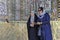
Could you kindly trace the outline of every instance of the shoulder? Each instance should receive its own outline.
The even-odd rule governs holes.
[[[38,18],[37,14],[36,13],[34,18],[35,20],[36,22]]]
[[[45,13],[46,16],[49,16],[49,13]]]
[[[31,21],[30,20],[31,16],[29,15],[27,22],[27,23]]]
[[[49,13],[45,13],[45,15],[44,16],[48,18],[50,18],[50,17]]]
[[[34,13],[35,17],[37,17],[36,13],[35,15]]]

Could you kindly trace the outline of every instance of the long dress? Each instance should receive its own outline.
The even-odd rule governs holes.
[[[50,22],[50,17],[48,13],[45,13],[43,18],[40,18],[37,20],[43,23],[39,26],[41,26],[41,34],[42,40],[52,40],[52,34]]]
[[[31,16],[30,16],[27,22],[27,26],[28,34],[28,40],[39,40],[38,35],[37,37],[38,25],[34,25],[34,27],[32,27],[30,26],[30,22]],[[36,22],[38,17],[37,17],[36,13],[34,17],[34,22]]]

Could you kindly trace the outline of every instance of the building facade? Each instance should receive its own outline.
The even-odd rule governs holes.
[[[1,8],[0,13],[0,20],[3,20],[3,22],[6,18],[11,21],[27,21],[28,19],[28,17],[31,11],[34,10],[37,14],[38,8],[39,6],[44,8],[46,11],[47,12],[50,14],[51,18],[51,20],[57,20],[58,16],[57,12],[58,14],[57,9],[57,0],[36,0],[38,1],[34,0],[0,0],[0,10]],[[3,18],[2,19],[2,17],[3,17]]]

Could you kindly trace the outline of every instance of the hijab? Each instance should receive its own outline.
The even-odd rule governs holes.
[[[31,15],[30,23],[34,22],[34,17],[33,15],[32,17]],[[34,12],[35,11],[31,11],[31,13],[33,13],[34,16],[34,14]]]
[[[45,10],[40,14],[38,14],[38,18],[43,18],[44,16],[44,14],[46,14]]]

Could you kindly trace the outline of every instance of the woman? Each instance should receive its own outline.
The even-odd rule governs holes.
[[[37,20],[37,15],[33,13],[35,12],[33,11],[32,11],[29,18],[27,23],[28,35],[28,39],[31,40],[39,40],[37,34],[37,32],[38,26],[34,24]]]
[[[43,8],[44,7],[39,7],[38,10],[38,15],[37,24],[40,25],[38,31],[38,36],[40,36],[43,38],[40,40],[52,40],[52,35],[50,22],[50,18],[49,14],[44,11]],[[40,34],[41,34],[42,35],[40,35]]]

